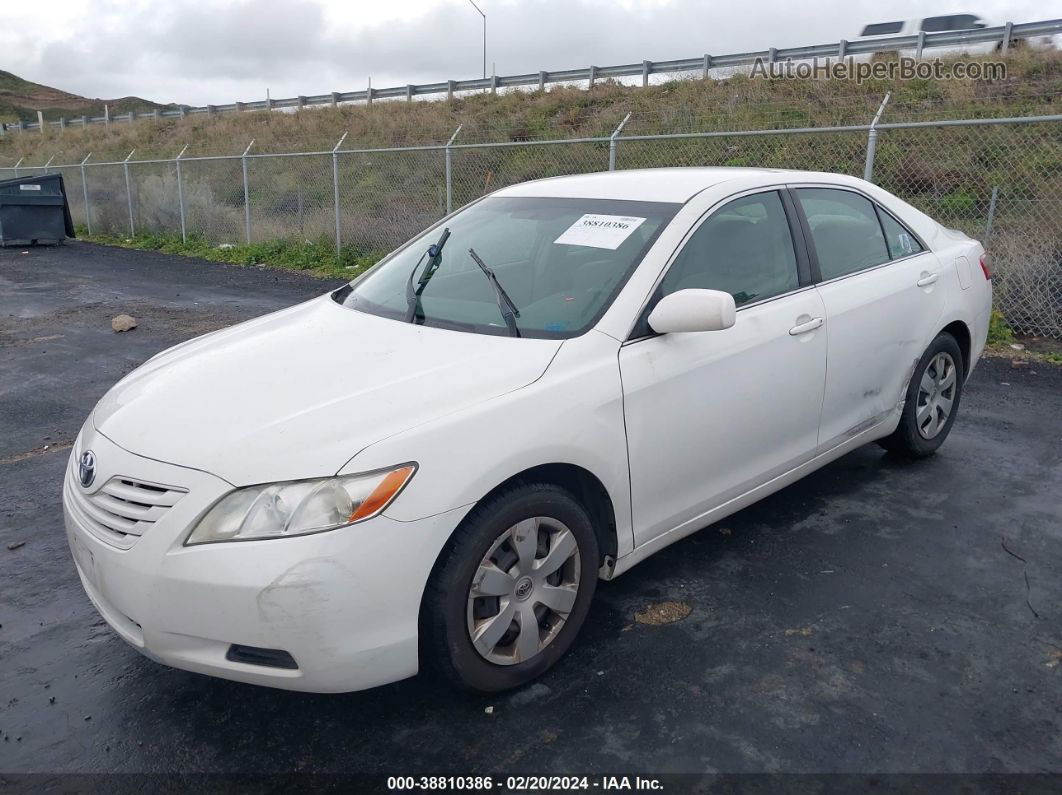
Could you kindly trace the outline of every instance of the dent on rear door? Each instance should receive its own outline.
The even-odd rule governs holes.
[[[827,375],[820,434],[820,449],[828,449],[886,419],[902,402],[906,388],[916,365],[935,333],[944,309],[945,294],[944,279],[921,287],[918,283],[925,274],[940,273],[939,261],[932,252],[925,253],[817,286],[826,306],[829,333]]]

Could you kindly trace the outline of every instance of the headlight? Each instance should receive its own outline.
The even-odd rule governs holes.
[[[225,541],[240,541],[295,536],[327,531],[371,518],[386,508],[413,476],[416,464],[405,464],[393,469],[368,474],[260,485],[237,489],[216,503],[198,523],[184,544],[191,545]]]

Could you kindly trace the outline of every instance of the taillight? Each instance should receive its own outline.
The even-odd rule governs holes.
[[[980,258],[980,265],[986,280],[992,280],[992,273],[986,261],[986,255],[982,255]]]

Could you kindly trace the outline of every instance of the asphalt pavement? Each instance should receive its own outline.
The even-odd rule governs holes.
[[[0,773],[209,773],[510,774],[675,772],[936,773],[1062,773],[1062,367],[984,359],[970,381],[952,434],[937,456],[914,464],[899,461],[872,445],[862,448],[787,489],[663,551],[615,581],[602,584],[581,638],[568,656],[540,681],[514,693],[486,696],[454,692],[423,676],[361,694],[315,695],[270,690],[169,669],[140,656],[103,623],[82,591],[63,535],[60,499],[62,474],[72,440],[94,403],[120,377],[157,352],[185,339],[319,295],[334,285],[301,274],[75,243],[53,248],[0,249]],[[109,323],[120,312],[137,318],[136,330],[116,334]]]

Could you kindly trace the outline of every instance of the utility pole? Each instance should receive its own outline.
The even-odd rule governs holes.
[[[483,50],[482,75],[484,79],[486,78],[487,46],[486,15],[473,0],[469,0],[470,3],[481,16],[482,17],[483,33]]]

